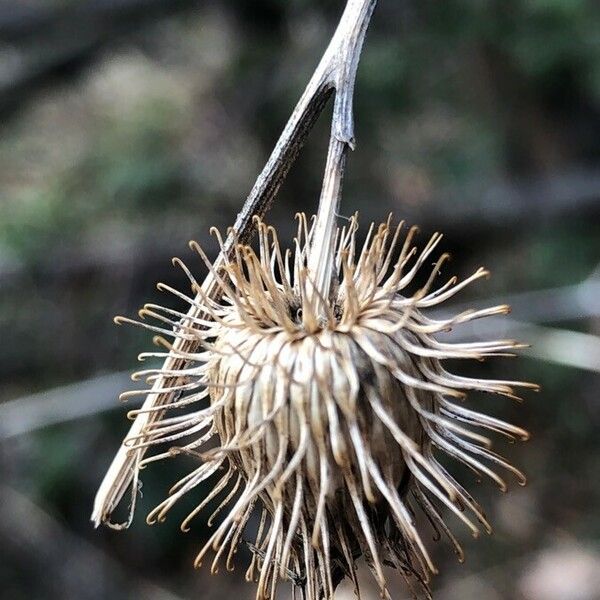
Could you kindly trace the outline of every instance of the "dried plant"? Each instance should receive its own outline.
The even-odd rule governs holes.
[[[436,233],[419,253],[413,245],[416,230],[392,225],[391,217],[379,226],[372,225],[360,250],[356,215],[343,228],[335,225],[346,153],[352,142],[351,96],[358,55],[375,1],[351,0],[331,44],[237,222],[225,240],[215,231],[222,253],[213,264],[196,242],[191,244],[210,273],[201,285],[181,260],[174,259],[190,279],[192,295],[160,285],[190,306],[186,313],[152,303],[142,308],[140,321],[118,318],[153,330],[163,350],[139,356],[165,359],[162,367],[133,374],[151,384],[151,389],[127,392],[122,396],[146,395],[143,407],[132,412],[135,422],[98,493],[93,518],[96,524],[107,521],[129,485],[133,489],[130,522],[135,506],[139,470],[148,463],[185,454],[199,458],[199,466],[174,485],[167,498],[148,515],[148,523],[162,521],[178,500],[209,478],[215,485],[180,526],[186,532],[193,518],[215,500],[224,514],[195,563],[211,559],[213,572],[223,560],[229,570],[253,514],[261,514],[247,579],[257,582],[257,600],[275,598],[278,581],[289,580],[301,587],[307,600],[330,599],[344,575],[356,581],[355,561],[363,556],[384,596],[389,596],[383,566],[397,567],[417,593],[427,593],[430,574],[436,571],[415,520],[417,510],[425,514],[438,537],[444,532],[462,561],[462,550],[438,509],[445,507],[477,535],[480,529],[492,531],[481,507],[438,461],[434,451],[444,453],[507,489],[498,469],[512,472],[520,483],[526,482],[522,473],[493,451],[487,430],[513,439],[527,439],[526,431],[458,403],[471,389],[516,398],[514,387],[537,387],[528,383],[459,377],[443,367],[446,359],[481,359],[509,355],[519,345],[511,340],[454,344],[437,340],[435,335],[475,319],[507,312],[507,305],[462,313],[444,320],[434,320],[426,313],[487,273],[482,268],[460,283],[453,277],[437,288],[434,281],[448,255],[442,255],[424,279],[423,274],[442,236]],[[298,148],[298,138],[320,110],[331,89],[336,89],[333,128],[318,215],[309,223],[301,213],[292,251],[281,249],[275,230],[260,220]],[[259,235],[256,251],[247,242],[252,225]]]

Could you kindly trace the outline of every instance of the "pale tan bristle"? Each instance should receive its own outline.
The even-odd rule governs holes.
[[[216,276],[223,296],[218,303],[200,295],[194,299],[164,286],[179,297],[198,304],[206,318],[191,318],[170,308],[146,304],[139,325],[167,337],[194,340],[195,350],[184,352],[162,338],[168,353],[184,361],[178,370],[148,369],[135,376],[169,383],[152,393],[168,393],[171,401],[156,408],[165,414],[127,442],[133,450],[163,445],[160,453],[146,458],[135,467],[183,453],[201,458],[199,466],[175,485],[167,498],[147,516],[150,523],[163,520],[176,502],[213,476],[216,485],[181,524],[182,530],[189,531],[192,519],[215,497],[224,516],[196,560],[197,566],[212,552],[211,570],[215,573],[222,558],[229,569],[255,506],[263,509],[247,579],[257,582],[257,600],[271,599],[280,579],[302,582],[307,600],[332,599],[334,565],[355,581],[355,560],[365,556],[383,595],[388,591],[383,565],[396,565],[408,579],[424,588],[436,570],[413,514],[418,507],[428,518],[438,535],[444,533],[461,561],[464,553],[439,510],[443,505],[474,534],[491,528],[480,506],[434,457],[434,447],[495,482],[504,491],[508,484],[492,467],[511,473],[523,484],[525,476],[491,449],[491,440],[481,432],[497,432],[511,439],[526,439],[525,430],[453,402],[475,390],[514,397],[514,387],[532,387],[522,382],[476,379],[454,375],[442,365],[447,358],[479,359],[502,354],[518,346],[514,341],[455,343],[437,341],[434,335],[478,318],[506,313],[507,306],[465,312],[444,320],[428,319],[427,310],[444,302],[468,284],[489,274],[482,268],[460,283],[454,276],[435,290],[434,282],[447,255],[442,255],[431,271],[420,277],[442,237],[436,233],[419,253],[413,246],[415,228],[401,241],[401,226],[393,227],[390,220],[372,227],[361,250],[357,251],[357,216],[338,232],[329,297],[317,299],[306,268],[313,231],[308,219],[300,214],[295,250],[291,255],[281,249],[275,230],[256,219],[258,250],[240,245]],[[194,295],[200,289],[189,268],[176,260],[188,277]],[[206,266],[213,266],[197,244],[192,245]],[[417,275],[424,285],[415,286]]]

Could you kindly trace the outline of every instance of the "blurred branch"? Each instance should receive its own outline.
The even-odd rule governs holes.
[[[600,336],[564,329],[536,325],[531,323],[504,318],[498,319],[492,317],[459,329],[449,334],[450,338],[457,341],[471,341],[475,339],[487,339],[501,337],[512,337],[531,346],[519,352],[521,355],[564,366],[600,373]]]
[[[0,39],[4,41],[15,42],[45,34],[54,29],[59,29],[67,24],[85,24],[89,23],[106,25],[116,20],[127,20],[131,22],[141,18],[155,18],[159,15],[198,3],[193,0],[87,0],[75,2],[50,1],[33,1],[16,3],[10,0],[3,0],[0,4]]]
[[[5,484],[0,489],[0,534],[6,559],[16,559],[24,553],[21,565],[27,565],[27,573],[51,573],[51,578],[42,584],[46,593],[51,589],[56,591],[59,598],[109,598],[124,597],[123,585],[129,589],[132,597],[153,600],[180,600],[177,595],[124,569],[121,565],[84,539],[76,535],[26,496]]]
[[[531,345],[523,354],[535,358],[562,365],[600,373],[600,337],[591,334],[539,325],[535,323],[545,323],[576,320],[600,316],[600,281],[597,270],[580,284],[558,288],[526,292],[478,302],[453,306],[450,310],[436,311],[433,318],[446,318],[453,314],[458,314],[473,308],[482,308],[506,303],[511,306],[512,313],[518,315],[519,320],[503,317],[493,317],[470,323],[449,334],[453,339],[462,340],[512,336]]]
[[[178,256],[187,251],[187,241],[202,235],[203,239],[202,246],[210,257],[218,254],[219,248],[213,236],[208,236],[208,229],[199,211],[196,219],[190,219],[190,216],[162,216],[158,219],[147,218],[143,224],[129,224],[118,230],[114,228],[114,223],[93,230],[93,236],[86,236],[83,232],[79,243],[70,245],[64,244],[47,247],[45,253],[35,259],[36,285],[42,285],[45,279],[54,285],[59,281],[63,281],[94,273],[113,273],[117,270],[123,273],[133,273],[146,267],[163,264],[167,269],[170,265],[169,256]],[[31,278],[31,270],[28,263],[14,261],[0,262],[0,286],[9,286]],[[164,235],[157,236],[156,231],[161,231]]]
[[[482,308],[499,304],[508,304],[513,314],[518,316],[519,320],[536,323],[547,323],[600,317],[600,279],[593,277],[585,280],[581,283],[569,286],[524,292],[461,304],[454,304],[451,309],[451,313],[459,313],[474,308]],[[449,309],[432,311],[433,318],[441,318],[448,315]],[[507,319],[499,319],[505,323]]]
[[[401,216],[409,222],[417,223],[423,228],[444,229],[445,233],[468,232],[473,236],[474,230],[486,231],[511,228],[511,233],[522,230],[532,225],[539,227],[553,223],[565,216],[583,218],[590,215],[597,216],[600,205],[600,169],[579,167],[552,174],[519,180],[511,179],[474,184],[462,189],[450,189],[437,194],[433,200],[424,205],[414,207],[401,205]]]
[[[0,404],[0,441],[24,434],[58,423],[62,423],[121,407],[116,399],[119,393],[131,386],[130,373],[119,372],[90,379],[6,402]]]
[[[484,187],[478,196],[473,190],[444,195],[431,204],[417,209],[402,206],[397,215],[425,230],[442,229],[451,236],[469,231],[470,236],[479,231],[510,230],[512,234],[533,224],[550,223],[567,216],[583,218],[589,216],[597,218],[600,207],[600,170],[578,170],[574,172],[539,178],[522,184],[505,182]],[[127,230],[127,238],[118,242],[127,245],[115,251],[115,245],[93,245],[83,244],[71,247],[48,248],[36,266],[36,272],[48,277],[65,279],[92,272],[112,271],[116,267],[134,270],[144,265],[153,264],[167,256],[176,255],[185,250],[185,241],[202,235],[204,248],[209,256],[215,256],[219,249],[211,236],[204,235],[204,229],[187,216],[162,218],[160,224],[152,220]],[[26,277],[30,274],[25,264],[0,264],[0,285],[7,285]],[[372,203],[371,211],[363,213],[364,222],[381,218],[378,204]],[[97,239],[109,239],[116,234],[112,228],[104,235],[97,231]],[[156,229],[168,229],[169,235],[158,238],[155,234]],[[532,292],[531,300],[542,293],[553,293],[553,289],[546,292]],[[461,202],[458,207],[456,199],[468,197],[470,202]],[[563,307],[569,306],[558,298]],[[564,287],[563,292],[569,294],[569,289]],[[529,300],[524,297],[524,306]]]
[[[557,364],[600,373],[600,336],[568,330],[533,325],[526,323],[521,323],[510,320],[510,327],[521,338],[532,345],[524,351],[524,355]]]
[[[192,0],[89,0],[73,2],[34,2],[22,3],[3,0],[0,4],[0,40],[3,62],[0,71],[0,113],[4,116],[22,107],[24,102],[39,89],[44,87],[55,76],[77,71],[94,57],[106,44],[127,33],[136,31],[142,23],[188,8],[197,3]]]
[[[511,336],[530,345],[522,354],[557,364],[596,372],[600,372],[600,336],[570,330],[538,325],[537,323],[545,323],[576,320],[600,316],[600,280],[596,271],[580,284],[558,288],[526,292],[478,302],[452,306],[450,310],[435,311],[434,318],[445,318],[475,308],[482,308],[499,304],[510,304],[513,314],[518,315],[519,320],[503,317],[492,317],[470,323],[450,333],[449,336],[456,340],[489,339],[493,337],[506,337]]]

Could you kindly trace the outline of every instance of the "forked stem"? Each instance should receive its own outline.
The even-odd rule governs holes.
[[[316,305],[320,306],[319,298],[326,298],[329,292],[333,255],[333,234],[341,190],[347,149],[354,147],[354,130],[352,105],[355,77],[364,37],[377,0],[349,0],[330,43],[276,144],[272,153],[244,204],[229,235],[225,241],[224,250],[215,261],[215,272],[233,253],[236,242],[246,242],[251,236],[254,215],[264,216],[330,95],[335,92],[331,137],[318,214],[308,266],[312,274]],[[132,449],[122,444],[106,474],[97,493],[91,518],[96,526],[104,523],[119,528],[128,526],[131,522],[137,494],[137,473],[146,448]],[[174,398],[174,392],[160,392],[161,389],[177,387],[178,377],[162,376],[157,378],[126,438],[135,438],[142,442],[149,425],[162,418],[162,411],[147,410],[169,404]],[[177,353],[189,353],[195,351],[194,342],[179,336],[174,340],[173,349],[163,366],[163,371],[170,372],[181,369],[186,363]],[[214,275],[209,273],[202,286],[203,293],[196,297],[197,301],[188,311],[188,318],[202,317],[202,296],[218,300],[221,289]],[[111,524],[111,516],[130,487],[132,491],[129,517],[123,524]]]

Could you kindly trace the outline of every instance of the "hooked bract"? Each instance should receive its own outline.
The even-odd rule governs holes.
[[[364,245],[357,247],[358,217],[337,230],[329,297],[320,299],[323,312],[316,312],[308,262],[314,229],[301,214],[293,250],[282,250],[275,230],[255,218],[259,249],[238,242],[232,257],[217,271],[197,243],[190,244],[221,287],[221,300],[207,298],[188,266],[176,259],[190,281],[192,295],[162,286],[205,316],[192,318],[167,307],[149,303],[140,312],[140,322],[120,317],[154,331],[165,351],[140,356],[184,359],[185,367],[178,370],[148,369],[134,375],[149,382],[177,380],[166,388],[151,391],[172,394],[172,402],[150,409],[163,415],[125,443],[132,450],[162,448],[158,453],[139,460],[134,469],[184,453],[199,458],[198,466],[174,486],[167,498],[148,515],[148,523],[164,520],[174,503],[211,477],[215,486],[182,523],[183,531],[206,505],[217,497],[223,516],[195,562],[210,561],[214,572],[223,561],[229,570],[249,521],[257,509],[261,516],[256,540],[248,541],[254,555],[245,577],[258,582],[257,599],[273,598],[280,579],[301,583],[308,599],[331,598],[340,575],[355,579],[355,560],[364,556],[383,594],[387,591],[384,564],[398,567],[410,583],[426,589],[430,574],[437,572],[415,521],[415,511],[423,511],[437,534],[444,533],[462,561],[462,550],[439,510],[443,506],[475,534],[492,530],[481,506],[437,460],[436,451],[443,452],[505,489],[504,471],[525,482],[523,474],[491,449],[490,431],[512,439],[527,439],[525,430],[469,408],[461,402],[472,389],[515,398],[515,387],[537,387],[523,382],[476,379],[455,375],[443,365],[447,359],[482,359],[510,354],[519,345],[511,340],[467,343],[439,342],[435,335],[475,319],[508,312],[507,305],[463,312],[440,321],[427,315],[470,283],[489,274],[482,268],[460,282],[455,276],[438,285],[436,277],[449,255],[443,254],[431,264],[442,235],[435,234],[419,252],[413,244],[416,230],[387,222],[369,228]],[[196,352],[180,352],[168,338],[193,340]],[[150,392],[137,390],[124,396]]]

